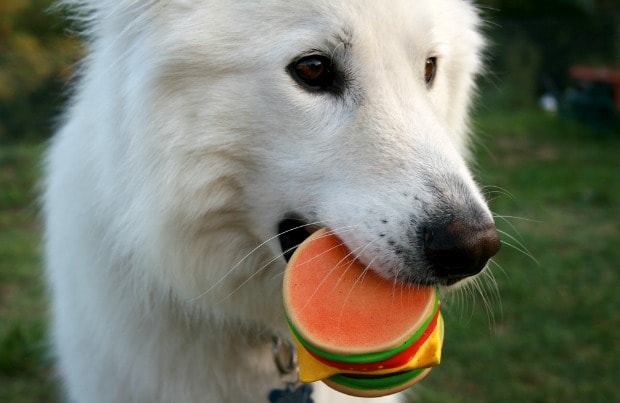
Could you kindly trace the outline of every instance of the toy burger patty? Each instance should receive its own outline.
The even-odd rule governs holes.
[[[384,279],[355,259],[340,239],[325,228],[316,232],[299,246],[288,264],[284,279],[284,306],[297,347],[301,382],[312,382],[321,380],[335,389],[352,395],[369,397],[386,395],[405,389],[423,378],[431,366],[439,365],[443,338],[443,321],[439,310],[440,304],[436,288],[402,284]]]

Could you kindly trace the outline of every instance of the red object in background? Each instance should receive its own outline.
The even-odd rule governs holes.
[[[618,70],[607,68],[600,68],[584,66],[572,66],[569,70],[569,74],[571,78],[582,81],[603,83],[608,84],[613,88],[615,105],[617,110],[620,111],[620,70]]]

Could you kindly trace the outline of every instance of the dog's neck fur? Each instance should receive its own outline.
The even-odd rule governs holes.
[[[213,396],[220,396],[212,401],[230,401],[230,396],[235,396],[239,393],[253,393],[247,396],[240,396],[238,402],[267,401],[268,393],[275,388],[282,388],[285,384],[274,361],[273,350],[273,339],[276,331],[260,324],[251,324],[235,319],[224,319],[210,315],[199,317],[196,312],[179,312],[179,305],[165,309],[165,322],[160,317],[149,321],[155,335],[163,333],[157,327],[171,327],[179,330],[176,339],[167,338],[156,341],[157,348],[149,353],[144,359],[159,363],[167,362],[168,368],[153,368],[153,371],[166,371],[165,376],[154,374],[154,380],[166,382],[165,390],[181,387],[173,393],[167,401],[199,401],[193,394],[204,390],[206,383]],[[248,382],[255,382],[250,389]],[[155,360],[152,355],[160,355]],[[209,365],[216,361],[219,365]],[[159,396],[160,401],[167,400]],[[188,400],[181,397],[188,396]]]

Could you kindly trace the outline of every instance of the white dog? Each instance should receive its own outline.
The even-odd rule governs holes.
[[[270,392],[284,388],[287,378],[275,366],[272,339],[285,340],[290,336],[283,316],[281,286],[285,257],[307,235],[305,229],[325,226],[335,231],[361,260],[395,281],[449,286],[482,270],[499,245],[492,217],[467,167],[467,117],[483,44],[476,10],[465,0],[345,0],[339,1],[245,0],[65,0],[87,24],[90,49],[64,123],[48,153],[44,199],[47,276],[53,301],[53,336],[60,370],[72,402],[268,402]],[[316,385],[312,399],[317,403],[353,399]]]

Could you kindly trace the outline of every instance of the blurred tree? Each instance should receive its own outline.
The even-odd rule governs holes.
[[[569,15],[579,14],[583,12],[582,2],[587,0],[548,0],[544,1],[526,0],[479,0],[478,3],[483,6],[499,11],[503,18],[526,17],[536,16],[538,17],[551,14],[564,16]]]
[[[477,3],[485,7],[501,11],[502,16],[510,18],[519,17],[536,17],[553,16],[557,17],[576,16],[587,14],[599,14],[616,13],[620,12],[620,2],[617,0],[548,0],[544,1],[536,0],[478,0]]]
[[[492,43],[490,69],[501,82],[503,101],[510,107],[533,105],[541,95],[551,93],[559,97],[569,83],[567,72],[572,64],[584,64],[597,66],[620,65],[620,41],[613,38],[620,38],[620,0],[477,0],[489,20],[494,23],[487,26]]]
[[[77,38],[67,35],[66,24],[58,14],[50,12],[53,0],[0,0],[0,142],[27,137],[36,137],[48,134],[55,103],[54,98],[58,101],[60,89],[70,76],[73,63],[79,58],[81,51]]]
[[[71,35],[61,9],[51,7],[55,0],[0,0],[0,142],[21,139],[45,138],[50,134],[53,116],[58,113],[63,100],[63,87],[71,77],[74,64],[82,54],[78,38]],[[489,18],[502,24],[502,32],[493,33],[494,40],[501,48],[520,50],[497,61],[499,71],[510,77],[523,76],[522,83],[534,74],[539,65],[551,74],[556,76],[578,57],[582,60],[593,59],[592,54],[605,54],[608,60],[620,64],[620,0],[476,0],[478,4],[490,11]],[[548,22],[569,17],[577,22],[571,26],[548,26]],[[509,20],[527,20],[528,24],[522,25],[520,31],[510,25]],[[523,91],[530,91],[530,86],[516,85]],[[532,20],[541,20],[536,27]],[[615,34],[616,40],[610,39]]]

